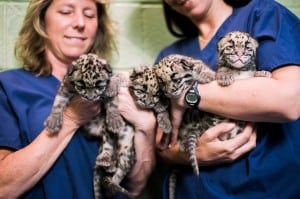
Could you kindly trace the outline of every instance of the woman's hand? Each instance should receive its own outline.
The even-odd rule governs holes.
[[[223,123],[211,128],[204,133],[199,139],[197,144],[196,153],[199,165],[215,165],[217,164],[231,162],[235,160],[248,152],[256,146],[256,130],[252,124],[248,124],[243,131],[235,137],[231,139],[223,141],[220,140],[219,137],[229,131],[235,126],[231,123]],[[179,144],[176,144],[175,146],[166,150],[159,151],[159,155],[165,160],[172,163],[183,164],[189,164],[189,159],[187,154],[179,150]]]
[[[146,132],[153,131],[156,126],[156,119],[153,112],[149,109],[143,109],[138,106],[135,102],[128,88],[128,83],[124,83],[119,89],[118,94],[118,103],[119,107],[118,107],[120,112],[125,119],[134,126],[136,130],[140,130]],[[124,81],[129,81],[129,74],[124,72],[122,74],[124,78]],[[153,136],[153,141],[154,139],[154,133],[150,135]]]
[[[74,96],[71,100],[69,105],[66,108],[64,112],[64,125],[67,125],[71,127],[78,128],[86,123],[91,120],[100,113],[101,109],[101,102],[99,101],[88,101],[84,100],[79,96]]]
[[[145,186],[147,182],[148,178],[152,171],[155,165],[155,137],[156,123],[156,119],[153,112],[149,110],[142,109],[137,106],[130,94],[128,87],[124,86],[119,88],[118,96],[119,106],[119,110],[123,117],[134,126],[135,130],[135,136],[134,140],[136,155],[136,162],[130,172],[127,176],[126,181],[126,188],[135,196],[139,195]]]

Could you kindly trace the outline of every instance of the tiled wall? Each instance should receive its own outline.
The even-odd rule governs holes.
[[[118,54],[114,56],[113,67],[116,71],[123,70],[127,70],[132,67],[145,63],[153,63],[155,57],[160,49],[167,44],[174,40],[167,31],[165,27],[160,1],[162,0],[112,0],[112,3],[110,7],[111,16],[117,23],[119,31],[117,39],[117,43],[119,50]],[[14,42],[18,32],[28,4],[28,0],[0,0],[0,69],[16,67],[19,65],[14,58],[14,54],[13,50],[14,46]],[[300,17],[300,0],[280,0],[283,4],[287,6]]]
[[[118,40],[119,55],[114,56],[114,67],[119,70],[125,70],[143,63],[153,63],[156,56],[161,48],[172,41],[173,39],[166,29],[160,3],[150,2],[143,3],[135,2],[126,2],[120,0],[113,3],[110,10],[113,18],[117,23],[119,29]]]

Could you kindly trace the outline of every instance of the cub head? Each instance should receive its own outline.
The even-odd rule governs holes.
[[[182,95],[191,85],[201,71],[204,63],[200,60],[193,59],[193,58],[181,55],[176,54],[172,54],[167,56],[160,60],[155,68],[155,72],[157,76],[158,81],[161,86],[161,88],[165,95],[172,98],[176,98]]]
[[[104,96],[107,86],[112,75],[112,71],[107,61],[99,57],[95,54],[88,53],[90,54],[85,54],[81,55],[78,59],[72,62],[70,69],[68,73],[68,77],[70,82],[74,87],[75,91],[85,100],[92,100],[94,101],[99,99]]]
[[[248,65],[250,63],[255,63],[256,54],[256,50],[258,46],[258,42],[252,37],[247,33],[239,31],[228,32],[223,38],[221,38],[217,45],[218,49],[219,59],[219,64],[222,66],[230,66],[230,67],[239,69],[244,67]]]
[[[131,91],[136,102],[140,107],[145,108],[153,108],[159,102],[161,94],[157,80],[152,65],[143,65],[133,69],[130,75],[130,79],[129,88]]]

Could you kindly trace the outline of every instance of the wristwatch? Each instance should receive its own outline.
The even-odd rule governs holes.
[[[195,81],[190,89],[186,92],[185,97],[185,102],[191,107],[197,107],[201,99],[201,97],[198,90],[198,81]]]

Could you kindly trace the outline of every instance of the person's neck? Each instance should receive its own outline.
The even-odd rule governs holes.
[[[51,65],[52,69],[52,75],[56,77],[58,80],[62,81],[64,77],[67,72],[69,66],[71,62],[69,61],[64,60],[64,61],[58,57],[54,55],[51,51],[46,51],[46,55],[48,60]]]
[[[214,36],[217,31],[228,17],[232,14],[233,10],[233,8],[225,3],[224,1],[214,1],[210,9],[206,14],[206,15],[202,17],[197,19],[193,19],[193,21],[197,26],[199,29],[199,39],[200,43],[202,43],[207,44]]]

